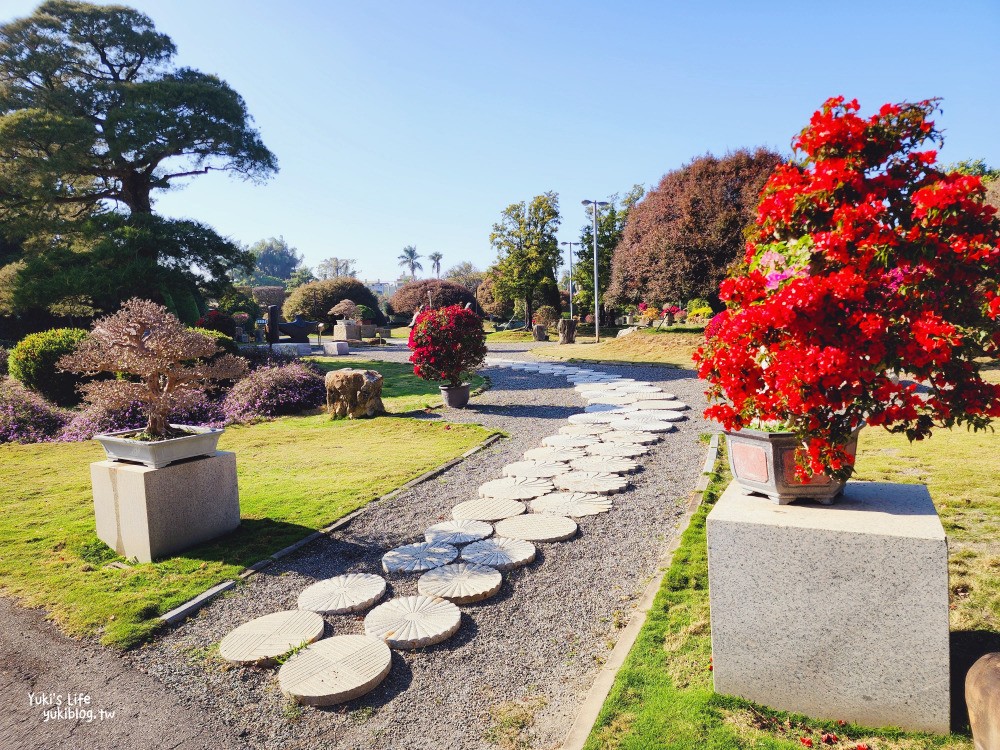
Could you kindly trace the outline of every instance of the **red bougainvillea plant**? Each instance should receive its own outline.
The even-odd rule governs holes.
[[[480,366],[486,357],[486,342],[481,319],[476,313],[458,304],[447,307],[425,310],[419,314],[411,331],[408,344],[412,352],[410,360],[414,365],[414,374],[423,379],[447,381],[450,386],[461,386],[463,373]]]
[[[886,105],[869,118],[860,117],[858,103],[839,97],[828,100],[792,144],[805,158],[776,167],[762,191],[755,228],[748,240],[744,266],[719,286],[727,308],[706,327],[706,342],[695,354],[700,376],[709,382],[707,415],[731,431],[773,422],[796,434],[804,444],[797,454],[799,479],[804,480],[816,472],[847,480],[854,464],[844,448],[852,432],[864,425],[881,425],[912,440],[926,438],[934,426],[985,429],[992,417],[1000,416],[1000,385],[983,382],[977,357],[996,358],[1000,349],[1000,224],[995,209],[986,204],[980,178],[935,169],[936,151],[923,146],[942,141],[929,118],[937,109],[938,100]]]

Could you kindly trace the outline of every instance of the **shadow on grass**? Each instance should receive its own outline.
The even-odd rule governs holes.
[[[229,534],[186,550],[182,553],[183,557],[199,560],[219,562],[246,567],[300,540],[315,531],[314,528],[267,518],[257,519],[244,517],[239,528]]]
[[[968,710],[965,699],[965,681],[967,673],[976,661],[987,653],[1000,652],[1000,633],[989,631],[952,631],[950,635],[951,677],[951,727],[953,732],[970,734]]]

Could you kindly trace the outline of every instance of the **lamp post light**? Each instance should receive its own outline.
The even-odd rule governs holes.
[[[582,200],[582,205],[587,206],[593,206],[593,231],[594,275],[594,314],[595,336],[595,343],[600,343],[599,324],[600,324],[599,313],[598,261],[597,222],[599,209],[610,205],[605,201]]]
[[[564,242],[559,243],[562,245],[569,246],[569,310],[570,318],[573,319],[573,246],[582,246],[582,243],[574,242]]]

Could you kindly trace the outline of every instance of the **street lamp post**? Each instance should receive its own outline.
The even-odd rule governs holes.
[[[598,258],[597,224],[599,208],[605,207],[610,204],[605,201],[582,200],[582,205],[587,206],[593,206],[593,250],[594,256],[593,260],[594,264],[594,308],[595,344],[600,342],[599,326],[600,322],[599,313]]]
[[[570,318],[573,319],[573,246],[582,246],[582,243],[564,241],[559,244],[569,247],[569,310]]]

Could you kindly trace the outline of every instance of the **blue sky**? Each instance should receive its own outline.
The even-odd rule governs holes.
[[[560,194],[563,222],[560,239],[575,241],[586,218],[580,201],[626,191],[635,183],[654,186],[663,174],[702,154],[763,145],[783,150],[827,96],[858,97],[866,114],[885,102],[943,96],[943,114],[936,119],[947,135],[943,161],[980,157],[1000,167],[1000,2],[996,0],[937,2],[684,0],[653,2],[486,2],[482,0],[411,2],[224,0],[132,0],[178,45],[177,63],[220,75],[244,96],[266,143],[279,159],[281,173],[264,185],[247,184],[218,173],[194,179],[183,189],[160,197],[156,211],[203,220],[242,243],[280,234],[313,264],[328,256],[355,258],[362,277],[394,279],[400,271],[396,258],[405,244],[415,244],[422,255],[439,250],[445,268],[467,259],[483,269],[494,259],[487,235],[505,206],[551,189]],[[0,21],[29,14],[37,2],[2,0]]]

